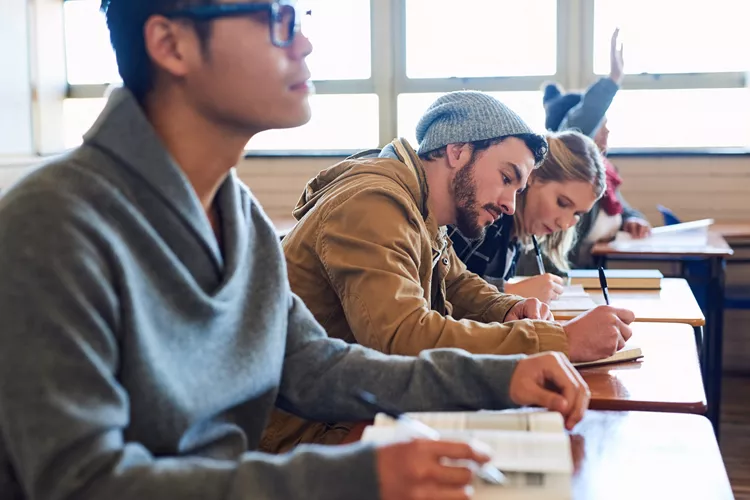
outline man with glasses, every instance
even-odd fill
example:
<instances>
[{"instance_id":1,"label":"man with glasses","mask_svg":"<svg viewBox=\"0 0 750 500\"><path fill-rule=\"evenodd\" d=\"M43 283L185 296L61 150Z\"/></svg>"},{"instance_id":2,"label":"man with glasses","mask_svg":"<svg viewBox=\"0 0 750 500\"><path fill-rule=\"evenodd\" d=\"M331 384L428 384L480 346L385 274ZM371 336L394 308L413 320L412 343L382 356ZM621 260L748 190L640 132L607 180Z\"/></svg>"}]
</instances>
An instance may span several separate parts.
<instances>
[{"instance_id":1,"label":"man with glasses","mask_svg":"<svg viewBox=\"0 0 750 500\"><path fill-rule=\"evenodd\" d=\"M0 201L0 318L0 489L3 499L287 499L464 498L472 475L468 467L446 467L444 458L485 462L489 458L466 444L417 440L376 447L362 443L334 448L305 447L277 457L256 452L264 426L274 405L306 418L360 420L373 418L372 411L353 396L362 389L387 404L409 411L460 408L500 408L516 404L541 405L564 413L569 428L581 418L589 399L586 385L562 357L551 354L528 357L475 356L451 350L427 352L418 357L392 357L328 338L301 301L291 293L275 231L257 202L231 171L251 136L263 130L299 126L309 119L306 58L312 47L297 30L299 12L289 3L232 2L220 3L167 0L111 0L105 8L124 88L115 91L81 147L40 168L5 194Z\"/></svg>"}]
</instances>

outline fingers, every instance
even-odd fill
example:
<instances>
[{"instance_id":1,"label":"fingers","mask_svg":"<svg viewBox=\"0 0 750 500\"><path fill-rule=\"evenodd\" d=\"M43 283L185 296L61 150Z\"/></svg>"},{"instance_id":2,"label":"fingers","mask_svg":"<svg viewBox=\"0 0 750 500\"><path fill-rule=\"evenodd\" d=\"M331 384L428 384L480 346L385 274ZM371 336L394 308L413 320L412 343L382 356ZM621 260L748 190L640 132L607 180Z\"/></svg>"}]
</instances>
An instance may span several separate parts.
<instances>
[{"instance_id":1,"label":"fingers","mask_svg":"<svg viewBox=\"0 0 750 500\"><path fill-rule=\"evenodd\" d=\"M564 280L562 277L548 273L545 276L551 281L560 285L564 284Z\"/></svg>"},{"instance_id":2,"label":"fingers","mask_svg":"<svg viewBox=\"0 0 750 500\"><path fill-rule=\"evenodd\" d=\"M618 333L617 339L617 343L616 352L624 348L626 343L621 334L620 336Z\"/></svg>"},{"instance_id":3,"label":"fingers","mask_svg":"<svg viewBox=\"0 0 750 500\"><path fill-rule=\"evenodd\" d=\"M539 300L535 298L529 298L524 301L524 306L523 310L526 319L530 319L535 320L543 319L542 312L542 307L548 307Z\"/></svg>"},{"instance_id":4,"label":"fingers","mask_svg":"<svg viewBox=\"0 0 750 500\"><path fill-rule=\"evenodd\" d=\"M618 319L619 319L626 324L629 324L635 321L635 315L633 311L627 309L621 308L612 308L614 312Z\"/></svg>"},{"instance_id":5,"label":"fingers","mask_svg":"<svg viewBox=\"0 0 750 500\"><path fill-rule=\"evenodd\" d=\"M490 457L488 455L465 442L441 441L432 441L426 440L420 442L420 446L424 446L426 453L436 458L445 458L453 460L470 460L481 464L489 461Z\"/></svg>"},{"instance_id":6,"label":"fingers","mask_svg":"<svg viewBox=\"0 0 750 500\"><path fill-rule=\"evenodd\" d=\"M618 330L624 341L628 341L632 336L632 331L631 327L627 324L623 322L618 318L616 320L616 326Z\"/></svg>"},{"instance_id":7,"label":"fingers","mask_svg":"<svg viewBox=\"0 0 750 500\"><path fill-rule=\"evenodd\" d=\"M585 412L588 408L590 399L590 392L588 386L580 373L569 363L565 363L564 366L568 370L575 381L579 384L580 388L577 392L577 397L574 403L570 409L566 419L565 425L568 430L572 430L578 422L579 422L583 419Z\"/></svg>"},{"instance_id":8,"label":"fingers","mask_svg":"<svg viewBox=\"0 0 750 500\"><path fill-rule=\"evenodd\" d=\"M540 306L540 319L544 320L545 321L554 321L554 317L552 312L547 304L542 303Z\"/></svg>"}]
</instances>

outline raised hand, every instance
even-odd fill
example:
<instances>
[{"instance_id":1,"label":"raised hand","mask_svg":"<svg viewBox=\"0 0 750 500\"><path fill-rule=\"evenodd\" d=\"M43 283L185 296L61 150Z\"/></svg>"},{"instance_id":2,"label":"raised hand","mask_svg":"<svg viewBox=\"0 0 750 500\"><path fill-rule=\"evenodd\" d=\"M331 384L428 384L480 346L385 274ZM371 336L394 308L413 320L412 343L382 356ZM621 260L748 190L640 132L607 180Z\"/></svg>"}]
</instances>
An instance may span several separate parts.
<instances>
[{"instance_id":1,"label":"raised hand","mask_svg":"<svg viewBox=\"0 0 750 500\"><path fill-rule=\"evenodd\" d=\"M616 84L621 84L624 78L624 62L623 53L624 49L621 43L618 49L619 28L616 28L611 37L610 58L610 77Z\"/></svg>"}]
</instances>

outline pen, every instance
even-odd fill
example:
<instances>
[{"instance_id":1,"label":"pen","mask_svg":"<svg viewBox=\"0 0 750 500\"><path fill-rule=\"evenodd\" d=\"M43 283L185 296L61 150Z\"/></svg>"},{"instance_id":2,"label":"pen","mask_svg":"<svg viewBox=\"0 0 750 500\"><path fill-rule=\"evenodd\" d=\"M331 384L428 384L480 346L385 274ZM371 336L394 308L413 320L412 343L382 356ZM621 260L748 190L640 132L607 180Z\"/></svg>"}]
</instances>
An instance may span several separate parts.
<instances>
[{"instance_id":1,"label":"pen","mask_svg":"<svg viewBox=\"0 0 750 500\"><path fill-rule=\"evenodd\" d=\"M606 278L605 273L603 267L599 267L598 271L600 284L605 301L606 305L610 305L610 302L608 294L608 287Z\"/></svg>"},{"instance_id":2,"label":"pen","mask_svg":"<svg viewBox=\"0 0 750 500\"><path fill-rule=\"evenodd\" d=\"M537 262L540 274L545 274L545 269L540 249L536 237L533 235L531 236L536 255Z\"/></svg>"},{"instance_id":3,"label":"pen","mask_svg":"<svg viewBox=\"0 0 750 500\"><path fill-rule=\"evenodd\" d=\"M407 430L410 437L438 440L440 439L440 433L436 430L421 422L410 417L404 413L388 407L377 401L377 399L373 394L366 391L359 391L356 398L375 412L383 413L396 421L403 429ZM469 468L485 483L496 485L501 485L505 483L506 479L504 474L499 470L488 462L480 466L474 462L470 462Z\"/></svg>"}]
</instances>

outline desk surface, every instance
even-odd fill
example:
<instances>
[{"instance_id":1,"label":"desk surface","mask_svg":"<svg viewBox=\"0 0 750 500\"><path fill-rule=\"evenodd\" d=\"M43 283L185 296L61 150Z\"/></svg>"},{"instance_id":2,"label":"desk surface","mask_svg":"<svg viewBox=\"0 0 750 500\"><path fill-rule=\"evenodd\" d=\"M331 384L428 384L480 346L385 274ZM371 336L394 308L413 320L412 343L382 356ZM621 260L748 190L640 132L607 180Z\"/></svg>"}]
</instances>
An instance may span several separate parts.
<instances>
[{"instance_id":1,"label":"desk surface","mask_svg":"<svg viewBox=\"0 0 750 500\"><path fill-rule=\"evenodd\" d=\"M695 246L691 245L685 246L678 243L673 246L652 246L646 242L641 246L637 245L632 241L628 241L626 246L620 247L614 242L594 244L592 251L592 255L612 257L623 256L647 258L652 257L670 257L674 258L683 257L727 257L732 255L733 251L722 235L713 231L709 231L706 245Z\"/></svg>"},{"instance_id":2,"label":"desk surface","mask_svg":"<svg viewBox=\"0 0 750 500\"><path fill-rule=\"evenodd\" d=\"M601 366L580 368L580 372L591 389L590 409L628 411L652 411L706 414L707 406L693 330L689 325L669 323L639 323L633 325L634 334L628 344L639 346L645 355L641 360Z\"/></svg>"},{"instance_id":3,"label":"desk surface","mask_svg":"<svg viewBox=\"0 0 750 500\"><path fill-rule=\"evenodd\" d=\"M591 409L570 434L575 469L572 487L572 500L630 500L697 499L730 500L734 498L724 464L709 420L702 416L673 413L596 411ZM359 440L366 424L364 423L354 428L347 442Z\"/></svg>"},{"instance_id":4,"label":"desk surface","mask_svg":"<svg viewBox=\"0 0 750 500\"><path fill-rule=\"evenodd\" d=\"M609 290L610 301L612 306L630 309L635 313L637 322L682 323L697 326L705 326L705 318L686 280L678 278L663 278L662 283L662 288L658 290ZM552 311L557 320L567 320L579 315L581 311ZM602 293L597 289L586 289L595 303L600 304L605 303Z\"/></svg>"},{"instance_id":5,"label":"desk surface","mask_svg":"<svg viewBox=\"0 0 750 500\"><path fill-rule=\"evenodd\" d=\"M716 440L710 422L703 416L666 413L624 412L605 412L589 411L584 419L574 430L571 437L576 472L573 481L573 500L666 499L698 499L727 500L734 498Z\"/></svg>"}]
</instances>

